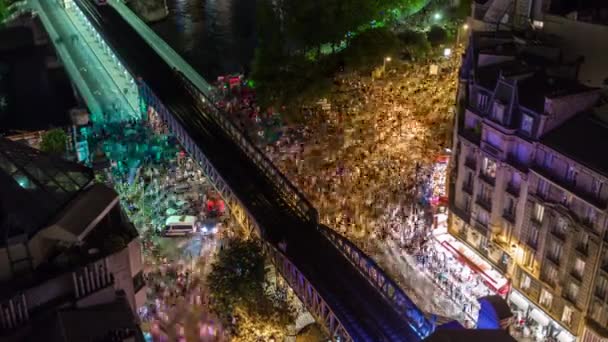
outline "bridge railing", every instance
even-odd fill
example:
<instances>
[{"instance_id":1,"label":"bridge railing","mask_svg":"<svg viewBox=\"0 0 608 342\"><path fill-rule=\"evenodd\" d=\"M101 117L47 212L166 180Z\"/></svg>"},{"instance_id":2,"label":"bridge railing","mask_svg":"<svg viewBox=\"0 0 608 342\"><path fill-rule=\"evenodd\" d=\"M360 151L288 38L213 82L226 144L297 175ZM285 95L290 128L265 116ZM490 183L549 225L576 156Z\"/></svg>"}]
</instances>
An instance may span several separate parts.
<instances>
[{"instance_id":1,"label":"bridge railing","mask_svg":"<svg viewBox=\"0 0 608 342\"><path fill-rule=\"evenodd\" d=\"M264 248L265 252L277 269L283 276L295 293L318 323L323 324L328 331L332 341L349 342L354 342L353 338L349 335L345 328L334 313L314 287L289 259L280 251L269 243L264 243Z\"/></svg>"},{"instance_id":2,"label":"bridge railing","mask_svg":"<svg viewBox=\"0 0 608 342\"><path fill-rule=\"evenodd\" d=\"M413 330L418 334L421 339L425 338L431 334L434 330L435 326L402 290L374 261L349 240L325 225L317 224L318 230L348 259L385 298L397 312L405 316L406 320Z\"/></svg>"},{"instance_id":3,"label":"bridge railing","mask_svg":"<svg viewBox=\"0 0 608 342\"><path fill-rule=\"evenodd\" d=\"M273 180L276 188L301 217L308 221L318 222L318 212L302 193L282 174L266 156L230 119L215 106L214 102L201 92L183 73L176 71L193 98L197 100L202 110L211 115L215 120L223 129L237 144L256 164L265 174Z\"/></svg>"}]
</instances>

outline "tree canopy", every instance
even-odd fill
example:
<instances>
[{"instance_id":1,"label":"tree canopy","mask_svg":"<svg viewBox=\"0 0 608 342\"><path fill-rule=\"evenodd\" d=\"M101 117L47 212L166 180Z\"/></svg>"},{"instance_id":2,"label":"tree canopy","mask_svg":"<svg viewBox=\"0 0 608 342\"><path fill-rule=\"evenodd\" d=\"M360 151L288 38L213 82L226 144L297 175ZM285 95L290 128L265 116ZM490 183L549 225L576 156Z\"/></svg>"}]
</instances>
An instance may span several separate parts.
<instances>
[{"instance_id":1,"label":"tree canopy","mask_svg":"<svg viewBox=\"0 0 608 342\"><path fill-rule=\"evenodd\" d=\"M58 128L56 129L52 129L44 133L40 145L40 149L45 152L53 154L61 155L65 152L67 136L63 129Z\"/></svg>"},{"instance_id":2,"label":"tree canopy","mask_svg":"<svg viewBox=\"0 0 608 342\"><path fill-rule=\"evenodd\" d=\"M246 327L238 325L249 325L253 322L259 322L276 327L284 327L291 322L293 318L291 310L287 302L283 297L275 295L269 288L265 266L265 258L260 243L256 241L233 239L228 241L226 247L219 252L207 279L211 298L210 305L211 310L216 313L226 327L230 328L237 334Z\"/></svg>"}]
</instances>

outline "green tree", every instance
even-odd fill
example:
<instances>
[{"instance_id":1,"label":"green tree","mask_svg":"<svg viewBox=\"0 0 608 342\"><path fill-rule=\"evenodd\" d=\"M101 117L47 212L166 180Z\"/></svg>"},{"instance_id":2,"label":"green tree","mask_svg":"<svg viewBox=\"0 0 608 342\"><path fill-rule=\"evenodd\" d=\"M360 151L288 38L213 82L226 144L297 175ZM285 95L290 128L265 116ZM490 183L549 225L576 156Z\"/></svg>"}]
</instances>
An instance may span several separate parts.
<instances>
[{"instance_id":1,"label":"green tree","mask_svg":"<svg viewBox=\"0 0 608 342\"><path fill-rule=\"evenodd\" d=\"M368 30L356 36L350 43L349 47L344 50L344 59L348 67L357 70L363 70L365 71L381 64L386 56L393 56L397 54L401 48L401 43L395 33L384 27Z\"/></svg>"},{"instance_id":2,"label":"green tree","mask_svg":"<svg viewBox=\"0 0 608 342\"><path fill-rule=\"evenodd\" d=\"M436 25L433 25L427 34L428 41L429 41L432 46L435 46L440 45L446 43L448 39L448 35L446 30L440 26Z\"/></svg>"},{"instance_id":3,"label":"green tree","mask_svg":"<svg viewBox=\"0 0 608 342\"><path fill-rule=\"evenodd\" d=\"M65 152L67 136L64 130L60 128L52 129L44 133L40 145L40 149L45 152L53 154L61 155Z\"/></svg>"},{"instance_id":4,"label":"green tree","mask_svg":"<svg viewBox=\"0 0 608 342\"><path fill-rule=\"evenodd\" d=\"M209 288L211 300L210 308L222 321L224 325L238 331L238 323L234 326L232 318L239 311L247 312L249 317L255 317L257 321L273 322L278 325L285 326L290 323L293 318L289 306L285 300L267 291L268 287L266 276L265 259L260 243L256 241L233 239L227 242L227 246L218 253L217 259L207 277L207 283Z\"/></svg>"}]
</instances>

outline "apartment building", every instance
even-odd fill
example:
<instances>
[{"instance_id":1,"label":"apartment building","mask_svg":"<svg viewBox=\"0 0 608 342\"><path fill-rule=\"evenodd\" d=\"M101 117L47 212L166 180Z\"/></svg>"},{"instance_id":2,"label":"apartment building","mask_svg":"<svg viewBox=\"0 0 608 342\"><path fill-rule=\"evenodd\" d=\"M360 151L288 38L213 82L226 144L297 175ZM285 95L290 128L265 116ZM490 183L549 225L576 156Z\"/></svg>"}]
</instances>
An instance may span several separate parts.
<instances>
[{"instance_id":1,"label":"apartment building","mask_svg":"<svg viewBox=\"0 0 608 342\"><path fill-rule=\"evenodd\" d=\"M608 63L605 63L604 50L597 47L605 47L608 39L608 2L599 0L474 0L472 6L472 14L468 21L468 26L477 31L494 31L501 30L526 32L528 36L552 43L562 49L562 56L563 60L580 62L577 74L579 80L586 85L604 87L608 85Z\"/></svg>"},{"instance_id":2,"label":"apartment building","mask_svg":"<svg viewBox=\"0 0 608 342\"><path fill-rule=\"evenodd\" d=\"M561 64L559 49L523 39L508 32L473 32L462 64L458 99L459 107L454 143L454 159L450 191L451 213L449 231L511 279L512 288L509 298L521 321L529 322L521 333L542 340L572 341L586 334L591 325L606 326L605 300L607 281L602 270L605 237L608 165L602 161L601 152L608 129L602 116L590 112L600 97L599 89L586 86L575 80L576 66Z\"/></svg>"},{"instance_id":3,"label":"apartment building","mask_svg":"<svg viewBox=\"0 0 608 342\"><path fill-rule=\"evenodd\" d=\"M81 165L50 156L23 144L0 137L0 341L98 341L110 336L113 340L138 341L143 338L137 327L136 310L144 304L145 296L141 250L136 230L122 213L116 192L104 185L95 183L92 170ZM85 317L97 317L96 322L88 322ZM118 320L103 315L123 317Z\"/></svg>"}]
</instances>

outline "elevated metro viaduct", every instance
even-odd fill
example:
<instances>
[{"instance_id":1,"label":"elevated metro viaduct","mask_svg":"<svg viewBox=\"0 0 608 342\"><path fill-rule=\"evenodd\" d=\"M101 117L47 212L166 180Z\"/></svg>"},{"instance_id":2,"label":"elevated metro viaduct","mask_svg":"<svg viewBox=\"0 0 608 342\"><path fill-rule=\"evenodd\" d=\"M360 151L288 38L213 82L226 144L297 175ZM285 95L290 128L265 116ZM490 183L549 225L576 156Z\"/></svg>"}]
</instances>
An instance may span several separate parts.
<instances>
[{"instance_id":1,"label":"elevated metro viaduct","mask_svg":"<svg viewBox=\"0 0 608 342\"><path fill-rule=\"evenodd\" d=\"M198 161L243 226L255 231L263 239L266 251L277 268L317 321L322 324L336 341L420 341L434 331L434 325L399 288L371 259L345 238L322 225L318 224L317 211L306 199L238 129L215 107L207 89L197 87L180 71L173 68L157 53L158 49L148 44L113 6L98 6L91 0L77 0L75 2L132 75L138 75L143 110L153 106L193 158Z\"/></svg>"}]
</instances>

